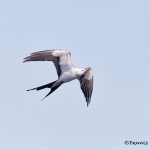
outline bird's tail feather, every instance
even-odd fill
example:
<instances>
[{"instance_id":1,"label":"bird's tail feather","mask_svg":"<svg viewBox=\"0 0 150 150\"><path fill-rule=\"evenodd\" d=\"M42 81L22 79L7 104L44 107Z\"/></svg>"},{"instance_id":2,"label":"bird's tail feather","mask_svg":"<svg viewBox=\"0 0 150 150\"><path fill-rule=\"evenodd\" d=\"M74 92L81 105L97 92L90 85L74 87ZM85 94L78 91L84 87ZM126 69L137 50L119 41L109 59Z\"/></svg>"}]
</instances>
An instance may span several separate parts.
<instances>
[{"instance_id":1,"label":"bird's tail feather","mask_svg":"<svg viewBox=\"0 0 150 150\"><path fill-rule=\"evenodd\" d=\"M62 85L60 84L61 85L57 85L53 87L52 87L55 83L57 80L55 81L45 85L34 88L28 90L26 91L34 90L38 90L36 91L41 90L45 88L51 88L50 92L45 96L42 100L44 99L52 93L60 86Z\"/></svg>"},{"instance_id":2,"label":"bird's tail feather","mask_svg":"<svg viewBox=\"0 0 150 150\"><path fill-rule=\"evenodd\" d=\"M52 93L60 86L61 86L61 84L56 86L52 88L51 89L50 91L42 100L44 99Z\"/></svg>"},{"instance_id":3,"label":"bird's tail feather","mask_svg":"<svg viewBox=\"0 0 150 150\"><path fill-rule=\"evenodd\" d=\"M53 85L57 80L55 81L45 85L34 88L28 90L26 91L34 90L38 90L36 91L41 90L45 88L51 88Z\"/></svg>"}]
</instances>

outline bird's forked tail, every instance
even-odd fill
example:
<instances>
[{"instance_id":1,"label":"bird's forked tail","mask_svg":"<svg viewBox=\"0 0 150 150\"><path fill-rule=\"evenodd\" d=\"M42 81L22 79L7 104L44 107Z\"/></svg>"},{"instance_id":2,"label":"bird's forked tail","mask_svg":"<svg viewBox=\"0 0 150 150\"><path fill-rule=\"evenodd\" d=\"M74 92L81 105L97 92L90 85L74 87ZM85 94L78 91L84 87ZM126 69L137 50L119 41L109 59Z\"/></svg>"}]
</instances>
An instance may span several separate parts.
<instances>
[{"instance_id":1,"label":"bird's forked tail","mask_svg":"<svg viewBox=\"0 0 150 150\"><path fill-rule=\"evenodd\" d=\"M33 88L26 91L30 91L30 90L37 90L38 91L38 90L41 90L46 88L51 88L50 92L42 100L45 99L47 96L49 96L51 93L54 92L61 84L60 85L56 85L56 86L52 87L55 83L58 80L55 81L50 83L42 86L36 87L36 88ZM52 87L52 88L51 87Z\"/></svg>"}]
</instances>

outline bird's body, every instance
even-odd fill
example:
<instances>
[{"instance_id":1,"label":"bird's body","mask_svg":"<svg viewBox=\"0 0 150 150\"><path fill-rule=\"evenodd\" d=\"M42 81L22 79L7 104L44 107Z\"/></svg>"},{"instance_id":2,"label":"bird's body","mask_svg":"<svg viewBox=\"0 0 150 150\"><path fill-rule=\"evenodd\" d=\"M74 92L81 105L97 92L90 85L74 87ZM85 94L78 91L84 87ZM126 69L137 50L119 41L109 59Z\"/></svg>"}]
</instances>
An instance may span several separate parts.
<instances>
[{"instance_id":1,"label":"bird's body","mask_svg":"<svg viewBox=\"0 0 150 150\"><path fill-rule=\"evenodd\" d=\"M93 75L92 70L90 67L83 69L76 68L72 65L71 60L71 53L65 50L44 50L46 51L42 51L33 53L29 56L24 59L24 62L33 61L52 61L54 64L55 65L58 76L58 80L55 81L51 83L38 87L29 90L27 91L34 90L40 90L46 88L51 88L51 90L45 97L45 98L57 89L58 87L67 82L69 82L75 79L78 79L80 82L81 88L83 92L87 102L87 106L90 102L90 101L93 89Z\"/></svg>"},{"instance_id":2,"label":"bird's body","mask_svg":"<svg viewBox=\"0 0 150 150\"><path fill-rule=\"evenodd\" d=\"M72 68L71 69L66 72L65 72L60 76L59 80L61 80L65 82L67 82L71 81L75 79L79 79L81 72L84 72L82 70L84 69Z\"/></svg>"}]
</instances>

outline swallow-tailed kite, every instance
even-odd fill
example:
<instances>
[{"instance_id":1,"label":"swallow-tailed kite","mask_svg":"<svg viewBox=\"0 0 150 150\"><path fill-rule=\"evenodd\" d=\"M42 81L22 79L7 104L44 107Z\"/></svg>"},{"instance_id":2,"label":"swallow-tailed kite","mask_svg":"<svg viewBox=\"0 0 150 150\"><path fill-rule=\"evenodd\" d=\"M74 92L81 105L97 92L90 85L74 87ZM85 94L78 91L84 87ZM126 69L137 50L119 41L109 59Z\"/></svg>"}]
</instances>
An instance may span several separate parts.
<instances>
[{"instance_id":1,"label":"swallow-tailed kite","mask_svg":"<svg viewBox=\"0 0 150 150\"><path fill-rule=\"evenodd\" d=\"M84 94L87 103L87 107L90 103L91 97L93 89L93 72L91 68L90 67L83 69L76 68L72 65L71 58L71 53L65 50L53 49L55 50L48 50L36 52L33 53L29 56L25 58L23 62L36 61L52 61L54 64L57 72L58 78L59 79L48 84L41 86L28 90L26 91L35 90L41 90L45 88L51 88L50 92L46 95L43 99L45 98L53 92L64 83L71 81L75 79L78 79L80 83L81 88Z\"/></svg>"}]
</instances>

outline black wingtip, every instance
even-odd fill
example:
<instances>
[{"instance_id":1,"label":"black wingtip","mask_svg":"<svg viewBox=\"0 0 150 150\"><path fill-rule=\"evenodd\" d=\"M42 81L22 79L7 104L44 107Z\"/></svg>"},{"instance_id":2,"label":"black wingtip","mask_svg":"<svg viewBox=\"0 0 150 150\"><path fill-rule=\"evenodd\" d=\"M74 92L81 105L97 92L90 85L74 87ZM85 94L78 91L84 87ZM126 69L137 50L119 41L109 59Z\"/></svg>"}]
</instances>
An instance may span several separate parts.
<instances>
[{"instance_id":1,"label":"black wingtip","mask_svg":"<svg viewBox=\"0 0 150 150\"><path fill-rule=\"evenodd\" d=\"M28 62L28 61L25 57L23 60L23 63Z\"/></svg>"},{"instance_id":2,"label":"black wingtip","mask_svg":"<svg viewBox=\"0 0 150 150\"><path fill-rule=\"evenodd\" d=\"M88 107L89 106L91 99L92 98L88 97L86 98L87 106Z\"/></svg>"},{"instance_id":3,"label":"black wingtip","mask_svg":"<svg viewBox=\"0 0 150 150\"><path fill-rule=\"evenodd\" d=\"M27 62L31 62L30 61L26 59L22 61L24 62L23 63Z\"/></svg>"}]
</instances>

